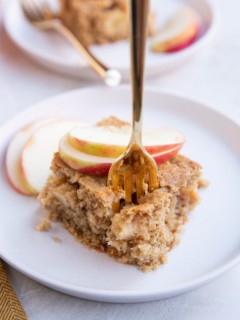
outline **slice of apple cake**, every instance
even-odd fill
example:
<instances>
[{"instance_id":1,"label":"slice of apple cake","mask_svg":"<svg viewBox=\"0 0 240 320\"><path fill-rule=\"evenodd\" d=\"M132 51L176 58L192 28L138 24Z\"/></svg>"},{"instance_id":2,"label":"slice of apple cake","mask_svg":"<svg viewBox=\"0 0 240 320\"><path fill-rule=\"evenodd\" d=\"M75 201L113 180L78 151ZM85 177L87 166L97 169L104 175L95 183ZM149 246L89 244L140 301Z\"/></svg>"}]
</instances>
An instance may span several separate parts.
<instances>
[{"instance_id":1,"label":"slice of apple cake","mask_svg":"<svg viewBox=\"0 0 240 320\"><path fill-rule=\"evenodd\" d=\"M128 0L61 0L61 17L64 23L86 47L95 44L101 44L126 39L128 36L128 17L129 19L128 10ZM149 18L149 34L151 35L155 32L154 21L154 16L152 13Z\"/></svg>"},{"instance_id":2,"label":"slice of apple cake","mask_svg":"<svg viewBox=\"0 0 240 320\"><path fill-rule=\"evenodd\" d=\"M123 206L120 213L114 214L112 210L112 204L116 197L124 200L124 193L114 193L111 188L107 187L107 177L102 177L83 174L73 169L60 158L59 153L56 153L52 162L52 173L45 187L39 195L39 199L42 206L47 212L50 220L62 222L67 230L87 246L107 253L123 263L137 265L142 271L154 270L167 261L167 254L178 241L178 234L182 225L187 221L187 213L194 208L199 201L198 189L201 185L201 165L181 155L177 155L159 166L159 189L142 197L139 204Z\"/></svg>"}]
</instances>

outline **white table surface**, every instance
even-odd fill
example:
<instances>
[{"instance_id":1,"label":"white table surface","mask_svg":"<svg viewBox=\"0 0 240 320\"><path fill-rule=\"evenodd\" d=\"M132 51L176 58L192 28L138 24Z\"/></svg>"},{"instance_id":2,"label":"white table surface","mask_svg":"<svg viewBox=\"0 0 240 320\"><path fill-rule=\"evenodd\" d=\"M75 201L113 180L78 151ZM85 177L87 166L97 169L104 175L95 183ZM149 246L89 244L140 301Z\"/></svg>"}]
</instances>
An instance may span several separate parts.
<instances>
[{"instance_id":1,"label":"white table surface","mask_svg":"<svg viewBox=\"0 0 240 320\"><path fill-rule=\"evenodd\" d=\"M109 320L122 319L126 320L161 319L188 320L209 319L213 320L240 319L240 265L211 283L190 293L169 299L150 303L134 304L112 304L91 302L64 295L42 286L21 274L9 266L8 272L13 285L28 315L31 320L53 320L104 319ZM206 49L182 67L153 79L147 81L147 85L152 85L204 101L240 122L240 21L239 17L240 7L240 1L216 0L222 17L219 33L215 41ZM38 101L68 90L93 85L80 80L66 78L43 69L31 61L19 51L9 39L1 26L0 33L0 125L18 112Z\"/></svg>"}]
</instances>

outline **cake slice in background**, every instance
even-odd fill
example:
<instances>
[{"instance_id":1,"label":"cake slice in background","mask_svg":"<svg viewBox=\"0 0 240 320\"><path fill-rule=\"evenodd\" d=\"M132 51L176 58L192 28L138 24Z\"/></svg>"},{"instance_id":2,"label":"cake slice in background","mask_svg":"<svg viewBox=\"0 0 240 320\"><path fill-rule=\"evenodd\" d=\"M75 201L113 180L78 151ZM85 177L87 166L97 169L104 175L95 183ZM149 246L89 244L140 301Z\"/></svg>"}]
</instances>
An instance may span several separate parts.
<instances>
[{"instance_id":1,"label":"cake slice in background","mask_svg":"<svg viewBox=\"0 0 240 320\"><path fill-rule=\"evenodd\" d=\"M118 41L119 40L128 39L128 31L129 25L128 20L129 18L127 0L60 0L61 4L61 17L64 23L84 45L88 47L93 44L100 44ZM152 13L149 18L149 35L153 35L155 31L154 15Z\"/></svg>"}]
</instances>

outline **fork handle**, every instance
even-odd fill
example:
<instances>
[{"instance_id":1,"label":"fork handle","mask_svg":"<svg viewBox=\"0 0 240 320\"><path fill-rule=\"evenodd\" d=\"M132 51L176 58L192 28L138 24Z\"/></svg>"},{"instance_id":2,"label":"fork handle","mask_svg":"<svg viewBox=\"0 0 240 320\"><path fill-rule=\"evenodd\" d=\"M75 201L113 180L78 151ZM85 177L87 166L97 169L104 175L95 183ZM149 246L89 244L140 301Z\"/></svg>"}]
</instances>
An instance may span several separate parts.
<instances>
[{"instance_id":1,"label":"fork handle","mask_svg":"<svg viewBox=\"0 0 240 320\"><path fill-rule=\"evenodd\" d=\"M77 39L73 33L58 20L57 19L53 21L52 27L67 39L82 55L95 72L99 75L99 77L103 79L108 86L112 86L113 87L118 85L121 81L121 74L117 70L109 68L99 60Z\"/></svg>"},{"instance_id":2,"label":"fork handle","mask_svg":"<svg viewBox=\"0 0 240 320\"><path fill-rule=\"evenodd\" d=\"M132 89L132 95L133 117L132 126L133 124L132 133L132 140L137 143L142 143L142 103L143 95L144 75L145 53L146 46L147 30L149 10L149 0L130 0L130 35L131 57L131 67Z\"/></svg>"}]
</instances>

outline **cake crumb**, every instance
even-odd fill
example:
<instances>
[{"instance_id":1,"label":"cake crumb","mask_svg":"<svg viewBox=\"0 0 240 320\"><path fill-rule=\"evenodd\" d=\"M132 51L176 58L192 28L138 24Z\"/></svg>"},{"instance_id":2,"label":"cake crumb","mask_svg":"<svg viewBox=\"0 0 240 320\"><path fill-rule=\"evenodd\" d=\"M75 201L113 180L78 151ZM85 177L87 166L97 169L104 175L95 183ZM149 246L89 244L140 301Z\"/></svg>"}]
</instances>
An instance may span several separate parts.
<instances>
[{"instance_id":1,"label":"cake crumb","mask_svg":"<svg viewBox=\"0 0 240 320\"><path fill-rule=\"evenodd\" d=\"M46 219L42 219L37 225L35 229L37 230L35 231L45 232L49 232L47 231L51 230L51 228L52 226L50 221Z\"/></svg>"},{"instance_id":2,"label":"cake crumb","mask_svg":"<svg viewBox=\"0 0 240 320\"><path fill-rule=\"evenodd\" d=\"M121 120L113 116L110 116L110 117L102 119L101 121L98 121L96 125L99 126L103 127L112 126L119 128L125 127L127 127L125 126L130 127L130 123L126 121Z\"/></svg>"},{"instance_id":3,"label":"cake crumb","mask_svg":"<svg viewBox=\"0 0 240 320\"><path fill-rule=\"evenodd\" d=\"M198 181L198 188L201 189L206 187L211 183L207 180L202 178Z\"/></svg>"},{"instance_id":4,"label":"cake crumb","mask_svg":"<svg viewBox=\"0 0 240 320\"><path fill-rule=\"evenodd\" d=\"M55 236L51 239L55 240L53 241L57 243L62 243L62 241L59 237Z\"/></svg>"}]
</instances>

